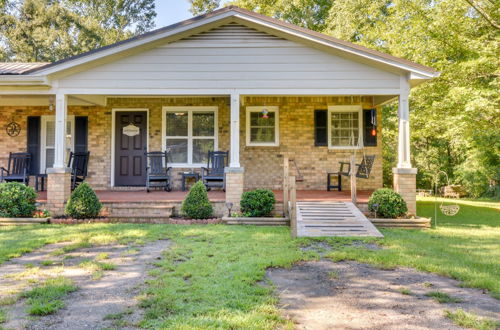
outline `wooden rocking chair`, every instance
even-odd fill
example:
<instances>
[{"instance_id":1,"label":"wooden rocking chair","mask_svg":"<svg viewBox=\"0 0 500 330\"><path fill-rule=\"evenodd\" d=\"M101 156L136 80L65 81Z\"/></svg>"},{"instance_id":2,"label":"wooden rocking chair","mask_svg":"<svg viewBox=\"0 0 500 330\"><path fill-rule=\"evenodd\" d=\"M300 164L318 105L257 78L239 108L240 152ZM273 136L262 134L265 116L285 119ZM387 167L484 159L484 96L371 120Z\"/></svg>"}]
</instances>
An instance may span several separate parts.
<instances>
[{"instance_id":1,"label":"wooden rocking chair","mask_svg":"<svg viewBox=\"0 0 500 330\"><path fill-rule=\"evenodd\" d=\"M146 190L149 194L151 187L164 187L165 191L169 192L172 190L171 183L171 167L167 167L167 151L163 152L146 152L145 154L147 159L148 165L146 169L147 176L146 181Z\"/></svg>"},{"instance_id":2,"label":"wooden rocking chair","mask_svg":"<svg viewBox=\"0 0 500 330\"><path fill-rule=\"evenodd\" d=\"M225 175L224 170L227 165L229 152L219 151L209 151L208 156L207 167L202 167L202 182L206 185L207 191L214 187L221 187L225 192Z\"/></svg>"},{"instance_id":3,"label":"wooden rocking chair","mask_svg":"<svg viewBox=\"0 0 500 330\"><path fill-rule=\"evenodd\" d=\"M31 153L15 153L9 152L8 166L7 170L3 167L0 168L0 182L19 182L28 185L29 183L29 171L31 160Z\"/></svg>"},{"instance_id":4,"label":"wooden rocking chair","mask_svg":"<svg viewBox=\"0 0 500 330\"><path fill-rule=\"evenodd\" d=\"M71 190L73 190L80 184L85 181L87 175L87 171L89 159L90 152L70 152L68 163L68 168L71 168Z\"/></svg>"},{"instance_id":5,"label":"wooden rocking chair","mask_svg":"<svg viewBox=\"0 0 500 330\"><path fill-rule=\"evenodd\" d=\"M342 180L342 176L350 176L351 167L349 162L339 162L340 168L338 172L333 172L327 173L327 190L331 192L331 189L336 189L341 192ZM369 155L363 157L361 164L354 164L358 167L355 175L356 178L368 179L370 175L373 165L375 159L375 155ZM337 175L337 185L331 185L331 175ZM347 166L347 168L344 167Z\"/></svg>"}]
</instances>

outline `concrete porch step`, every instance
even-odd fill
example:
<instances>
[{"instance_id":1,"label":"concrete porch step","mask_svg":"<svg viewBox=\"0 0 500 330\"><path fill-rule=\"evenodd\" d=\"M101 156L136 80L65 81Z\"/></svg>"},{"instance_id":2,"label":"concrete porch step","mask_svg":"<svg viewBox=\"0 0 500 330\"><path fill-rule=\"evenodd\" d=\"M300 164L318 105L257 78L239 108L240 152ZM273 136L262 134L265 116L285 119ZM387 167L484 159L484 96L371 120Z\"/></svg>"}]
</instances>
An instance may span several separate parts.
<instances>
[{"instance_id":1,"label":"concrete porch step","mask_svg":"<svg viewBox=\"0 0 500 330\"><path fill-rule=\"evenodd\" d=\"M132 223L142 223L163 224L170 223L170 216L146 216L126 215L111 215L107 217L109 218L111 222Z\"/></svg>"}]
</instances>

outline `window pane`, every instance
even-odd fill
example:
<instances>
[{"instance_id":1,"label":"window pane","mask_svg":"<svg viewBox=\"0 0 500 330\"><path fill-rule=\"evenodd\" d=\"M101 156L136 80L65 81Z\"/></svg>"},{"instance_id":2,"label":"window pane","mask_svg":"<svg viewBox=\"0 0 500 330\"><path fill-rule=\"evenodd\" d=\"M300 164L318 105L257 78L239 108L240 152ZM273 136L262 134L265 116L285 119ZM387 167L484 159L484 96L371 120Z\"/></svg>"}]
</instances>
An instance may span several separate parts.
<instances>
[{"instance_id":1,"label":"window pane","mask_svg":"<svg viewBox=\"0 0 500 330\"><path fill-rule=\"evenodd\" d=\"M207 161L208 151L213 151L214 149L214 140L212 139L193 139L193 163L206 163Z\"/></svg>"},{"instance_id":2,"label":"window pane","mask_svg":"<svg viewBox=\"0 0 500 330\"><path fill-rule=\"evenodd\" d=\"M251 142L270 143L276 142L275 141L275 129L274 127L268 128L264 128L260 127L256 128L252 127L251 130L250 134L250 138Z\"/></svg>"},{"instance_id":3,"label":"window pane","mask_svg":"<svg viewBox=\"0 0 500 330\"><path fill-rule=\"evenodd\" d=\"M53 147L55 144L55 122L53 121L47 121L46 124L46 146L48 146Z\"/></svg>"},{"instance_id":4,"label":"window pane","mask_svg":"<svg viewBox=\"0 0 500 330\"><path fill-rule=\"evenodd\" d=\"M331 120L331 142L332 146L358 146L359 130L358 126L359 122L359 112L348 112L346 113L332 113Z\"/></svg>"},{"instance_id":5,"label":"window pane","mask_svg":"<svg viewBox=\"0 0 500 330\"><path fill-rule=\"evenodd\" d=\"M172 163L187 163L188 159L187 154L188 140L186 139L167 139L166 144L169 157L168 161Z\"/></svg>"},{"instance_id":6,"label":"window pane","mask_svg":"<svg viewBox=\"0 0 500 330\"><path fill-rule=\"evenodd\" d=\"M166 136L188 136L188 112L166 112Z\"/></svg>"},{"instance_id":7,"label":"window pane","mask_svg":"<svg viewBox=\"0 0 500 330\"><path fill-rule=\"evenodd\" d=\"M214 126L215 116L214 112L193 112L193 136L214 136Z\"/></svg>"},{"instance_id":8,"label":"window pane","mask_svg":"<svg viewBox=\"0 0 500 330\"><path fill-rule=\"evenodd\" d=\"M261 126L274 127L275 123L275 112L269 112L267 115L268 118L263 118L263 114L260 112L251 112L250 115L250 124L252 127L255 126Z\"/></svg>"},{"instance_id":9,"label":"window pane","mask_svg":"<svg viewBox=\"0 0 500 330\"><path fill-rule=\"evenodd\" d=\"M46 160L45 162L46 168L52 168L54 163L54 149L46 149Z\"/></svg>"}]
</instances>

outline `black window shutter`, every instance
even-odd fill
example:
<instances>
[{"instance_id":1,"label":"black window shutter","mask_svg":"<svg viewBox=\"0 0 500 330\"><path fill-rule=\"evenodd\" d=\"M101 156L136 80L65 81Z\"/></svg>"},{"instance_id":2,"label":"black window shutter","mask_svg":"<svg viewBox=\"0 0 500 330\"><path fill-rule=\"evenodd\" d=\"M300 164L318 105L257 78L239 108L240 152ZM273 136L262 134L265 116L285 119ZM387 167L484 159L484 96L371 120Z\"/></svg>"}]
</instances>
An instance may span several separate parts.
<instances>
[{"instance_id":1,"label":"black window shutter","mask_svg":"<svg viewBox=\"0 0 500 330\"><path fill-rule=\"evenodd\" d=\"M40 160L41 121L40 116L29 116L27 119L27 150L31 155L30 174L39 174Z\"/></svg>"},{"instance_id":2,"label":"black window shutter","mask_svg":"<svg viewBox=\"0 0 500 330\"><path fill-rule=\"evenodd\" d=\"M88 148L88 117L86 116L76 116L75 119L75 152L87 152Z\"/></svg>"},{"instance_id":3,"label":"black window shutter","mask_svg":"<svg viewBox=\"0 0 500 330\"><path fill-rule=\"evenodd\" d=\"M378 136L377 127L378 126L377 119L377 109L369 109L367 110L363 110L363 120L364 146L377 146L377 134ZM373 135L373 130L375 130L375 135Z\"/></svg>"},{"instance_id":4,"label":"black window shutter","mask_svg":"<svg viewBox=\"0 0 500 330\"><path fill-rule=\"evenodd\" d=\"M328 118L328 114L327 110L315 110L314 115L314 126L315 146L328 146L328 128L327 130L328 122L327 124Z\"/></svg>"}]
</instances>

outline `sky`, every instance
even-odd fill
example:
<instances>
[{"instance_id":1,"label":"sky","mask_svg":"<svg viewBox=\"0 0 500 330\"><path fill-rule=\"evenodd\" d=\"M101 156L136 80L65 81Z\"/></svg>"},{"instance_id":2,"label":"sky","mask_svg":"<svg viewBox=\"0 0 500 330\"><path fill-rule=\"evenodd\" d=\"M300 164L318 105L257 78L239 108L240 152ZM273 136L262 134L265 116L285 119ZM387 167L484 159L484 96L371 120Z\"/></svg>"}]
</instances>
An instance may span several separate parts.
<instances>
[{"instance_id":1,"label":"sky","mask_svg":"<svg viewBox=\"0 0 500 330\"><path fill-rule=\"evenodd\" d=\"M192 17L192 14L189 12L190 4L188 0L155 0L155 4L157 13L157 16L155 20L156 28L167 26Z\"/></svg>"}]
</instances>

